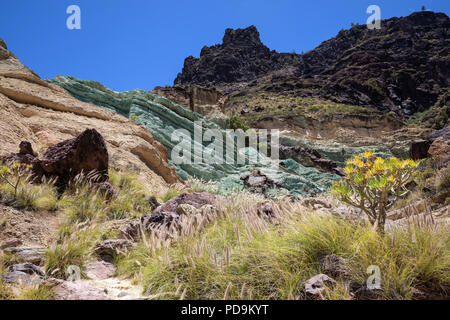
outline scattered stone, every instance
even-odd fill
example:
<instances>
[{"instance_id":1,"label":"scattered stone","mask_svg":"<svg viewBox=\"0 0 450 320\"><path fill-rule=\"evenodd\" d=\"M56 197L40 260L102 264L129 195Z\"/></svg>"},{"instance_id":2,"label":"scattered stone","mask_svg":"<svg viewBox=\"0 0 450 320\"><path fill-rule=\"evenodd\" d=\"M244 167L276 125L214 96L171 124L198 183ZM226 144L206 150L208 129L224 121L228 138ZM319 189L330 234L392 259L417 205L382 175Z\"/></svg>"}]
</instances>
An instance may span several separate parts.
<instances>
[{"instance_id":1,"label":"scattered stone","mask_svg":"<svg viewBox=\"0 0 450 320\"><path fill-rule=\"evenodd\" d=\"M194 215L198 213L198 209L193 206L189 204L180 204L177 209L176 212L178 215Z\"/></svg>"},{"instance_id":2,"label":"scattered stone","mask_svg":"<svg viewBox=\"0 0 450 320\"><path fill-rule=\"evenodd\" d=\"M328 209L332 208L332 205L325 201L315 197L311 197L309 198L305 198L301 201L301 205L302 205L308 208L316 210L323 209Z\"/></svg>"},{"instance_id":3,"label":"scattered stone","mask_svg":"<svg viewBox=\"0 0 450 320\"><path fill-rule=\"evenodd\" d=\"M109 260L116 255L126 253L133 245L131 241L124 239L109 239L95 245L95 252L104 260Z\"/></svg>"},{"instance_id":4,"label":"scattered stone","mask_svg":"<svg viewBox=\"0 0 450 320\"><path fill-rule=\"evenodd\" d=\"M273 206L272 203L268 202L257 203L257 214L260 216L274 217L275 215L275 211Z\"/></svg>"},{"instance_id":5,"label":"scattered stone","mask_svg":"<svg viewBox=\"0 0 450 320\"><path fill-rule=\"evenodd\" d=\"M88 278L95 280L102 280L110 278L114 276L116 272L117 268L111 263L110 263L103 261L94 261L87 263L85 267L85 271Z\"/></svg>"},{"instance_id":6,"label":"scattered stone","mask_svg":"<svg viewBox=\"0 0 450 320\"><path fill-rule=\"evenodd\" d=\"M350 281L349 286L350 292L356 299L361 300L373 300L378 298L380 290L378 289L369 289L365 284L361 284L355 281Z\"/></svg>"},{"instance_id":7,"label":"scattered stone","mask_svg":"<svg viewBox=\"0 0 450 320\"><path fill-rule=\"evenodd\" d=\"M305 285L305 290L306 294L311 296L315 298L321 298L322 294L322 293L326 288L335 284L335 280L332 279L328 276L324 274L319 274L309 279Z\"/></svg>"},{"instance_id":8,"label":"scattered stone","mask_svg":"<svg viewBox=\"0 0 450 320\"><path fill-rule=\"evenodd\" d=\"M16 247L22 245L22 241L20 239L16 238L12 238L4 241L0 244L0 249L4 249L12 247Z\"/></svg>"},{"instance_id":9,"label":"scattered stone","mask_svg":"<svg viewBox=\"0 0 450 320\"><path fill-rule=\"evenodd\" d=\"M350 275L350 271L347 266L344 259L343 258L336 255L327 255L321 259L319 263L321 269L324 273L329 275L333 277L334 278L348 278Z\"/></svg>"},{"instance_id":10,"label":"scattered stone","mask_svg":"<svg viewBox=\"0 0 450 320\"><path fill-rule=\"evenodd\" d=\"M152 196L150 196L148 201L152 210L153 211L161 205L157 200L156 197Z\"/></svg>"},{"instance_id":11,"label":"scattered stone","mask_svg":"<svg viewBox=\"0 0 450 320\"><path fill-rule=\"evenodd\" d=\"M243 175L240 178L244 183L245 186L250 189L251 192L258 193L264 193L271 188L281 188L283 184L276 182L263 173L259 169L255 169L252 173Z\"/></svg>"},{"instance_id":12,"label":"scattered stone","mask_svg":"<svg viewBox=\"0 0 450 320\"><path fill-rule=\"evenodd\" d=\"M36 264L40 264L44 257L45 252L45 248L37 247L12 247L4 249L5 252L10 252L16 256L19 260Z\"/></svg>"},{"instance_id":13,"label":"scattered stone","mask_svg":"<svg viewBox=\"0 0 450 320\"><path fill-rule=\"evenodd\" d=\"M121 298L129 295L127 292L123 291L121 292L116 296L119 298Z\"/></svg>"},{"instance_id":14,"label":"scattered stone","mask_svg":"<svg viewBox=\"0 0 450 320\"><path fill-rule=\"evenodd\" d=\"M18 283L24 285L36 285L42 283L42 278L36 275L31 275L27 273L20 271L12 271L1 276L2 281L6 283Z\"/></svg>"},{"instance_id":15,"label":"scattered stone","mask_svg":"<svg viewBox=\"0 0 450 320\"><path fill-rule=\"evenodd\" d=\"M78 281L58 281L56 286L54 289L55 300L109 300L104 291L91 285L85 281L80 280Z\"/></svg>"},{"instance_id":16,"label":"scattered stone","mask_svg":"<svg viewBox=\"0 0 450 320\"><path fill-rule=\"evenodd\" d=\"M82 173L91 175L92 180L98 183L108 182L108 153L105 142L100 134L94 129L87 129L76 138L63 141L55 145L49 147L41 160L35 157L30 142L22 141L19 147L20 153L7 155L4 160L7 164L16 161L33 165L32 172L35 182L40 182L43 178L50 179L56 178L58 186L63 187L73 178Z\"/></svg>"},{"instance_id":17,"label":"scattered stone","mask_svg":"<svg viewBox=\"0 0 450 320\"><path fill-rule=\"evenodd\" d=\"M191 194L185 193L164 203L156 208L152 214L143 215L139 221L136 220L131 222L127 227L120 230L121 236L123 239L136 240L141 236L141 229L145 232L149 231L155 227L163 225L168 225L176 223L179 221L180 215L187 214L209 214L215 211L214 205L221 197L221 196L204 192L200 193L193 193Z\"/></svg>"},{"instance_id":18,"label":"scattered stone","mask_svg":"<svg viewBox=\"0 0 450 320\"><path fill-rule=\"evenodd\" d=\"M45 274L43 270L39 267L31 263L27 262L28 263L16 264L10 267L10 271L13 272L22 272L31 275L36 275L41 277L45 277Z\"/></svg>"}]
</instances>

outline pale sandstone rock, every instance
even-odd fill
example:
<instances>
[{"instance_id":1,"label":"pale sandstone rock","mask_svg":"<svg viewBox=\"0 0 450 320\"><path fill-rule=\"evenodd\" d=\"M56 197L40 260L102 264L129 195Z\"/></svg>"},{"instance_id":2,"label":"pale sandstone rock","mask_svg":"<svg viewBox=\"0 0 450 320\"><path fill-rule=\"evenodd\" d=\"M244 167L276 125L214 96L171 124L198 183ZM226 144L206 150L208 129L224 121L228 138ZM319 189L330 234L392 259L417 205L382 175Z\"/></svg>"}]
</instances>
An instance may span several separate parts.
<instances>
[{"instance_id":1,"label":"pale sandstone rock","mask_svg":"<svg viewBox=\"0 0 450 320\"><path fill-rule=\"evenodd\" d=\"M182 183L180 179L175 173L175 169L168 164L166 148L153 137L145 128L122 116L97 106L79 101L71 96L62 88L42 80L30 70L23 65L13 54L0 46L0 128L0 139L1 143L0 155L16 152L18 143L23 140L30 141L34 149L41 155L48 146L75 137L88 128L95 128L105 139L110 156L110 168L125 169L139 173L139 178L152 194L161 195L166 192L170 184Z\"/></svg>"}]
</instances>

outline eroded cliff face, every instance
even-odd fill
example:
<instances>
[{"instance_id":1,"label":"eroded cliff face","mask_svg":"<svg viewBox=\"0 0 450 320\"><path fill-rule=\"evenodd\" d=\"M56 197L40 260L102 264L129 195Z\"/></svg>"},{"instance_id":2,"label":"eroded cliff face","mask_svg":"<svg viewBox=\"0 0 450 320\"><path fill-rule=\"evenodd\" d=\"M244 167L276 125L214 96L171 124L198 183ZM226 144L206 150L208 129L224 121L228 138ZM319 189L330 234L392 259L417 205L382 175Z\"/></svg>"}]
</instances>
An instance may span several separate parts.
<instances>
[{"instance_id":1,"label":"eroded cliff face","mask_svg":"<svg viewBox=\"0 0 450 320\"><path fill-rule=\"evenodd\" d=\"M175 169L168 164L167 150L161 143L154 139L151 133L141 126L118 114L100 107L80 101L74 98L61 87L42 80L18 60L16 56L6 49L6 45L0 45L0 127L1 155L17 151L19 142L23 140L30 141L34 149L41 154L50 146L67 139L74 138L86 129L95 128L105 139L110 156L110 167L117 169L126 169L139 173L140 178L152 193L163 194L170 185L181 181L175 172Z\"/></svg>"}]
</instances>

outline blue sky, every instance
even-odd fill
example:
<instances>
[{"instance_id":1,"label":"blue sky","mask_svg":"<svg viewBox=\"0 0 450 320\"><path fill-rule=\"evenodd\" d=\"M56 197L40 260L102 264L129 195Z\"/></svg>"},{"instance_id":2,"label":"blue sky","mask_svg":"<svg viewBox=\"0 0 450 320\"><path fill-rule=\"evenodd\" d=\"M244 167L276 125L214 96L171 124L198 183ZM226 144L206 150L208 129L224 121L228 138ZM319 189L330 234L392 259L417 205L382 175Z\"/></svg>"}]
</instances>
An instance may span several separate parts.
<instances>
[{"instance_id":1,"label":"blue sky","mask_svg":"<svg viewBox=\"0 0 450 320\"><path fill-rule=\"evenodd\" d=\"M382 19L408 15L425 5L427 9L450 15L450 1L446 0L348 0L334 1L314 0L310 1L294 0L228 0L224 1L204 0L157 0L39 0L15 0L2 3L0 14L0 36L23 63L35 71L43 78L52 78L57 75L70 75L83 79L96 80L117 91L130 90L136 88L150 90L157 85L171 85L177 74L182 69L184 58L190 55L198 57L202 46L221 43L225 28L242 28L254 24L260 32L262 41L270 48L280 52L307 51L336 35L341 28L349 29L351 22L365 23L368 17L366 10L370 4L380 5ZM66 8L73 3L81 8L81 30L68 30L66 26Z\"/></svg>"}]
</instances>

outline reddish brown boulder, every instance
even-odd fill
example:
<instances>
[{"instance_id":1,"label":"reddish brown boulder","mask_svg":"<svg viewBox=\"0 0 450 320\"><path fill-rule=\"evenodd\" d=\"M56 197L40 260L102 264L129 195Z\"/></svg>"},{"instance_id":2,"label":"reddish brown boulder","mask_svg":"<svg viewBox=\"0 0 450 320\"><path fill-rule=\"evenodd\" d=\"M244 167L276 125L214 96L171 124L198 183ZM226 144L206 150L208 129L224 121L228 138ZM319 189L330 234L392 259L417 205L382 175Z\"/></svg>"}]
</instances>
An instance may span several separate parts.
<instances>
[{"instance_id":1,"label":"reddish brown boulder","mask_svg":"<svg viewBox=\"0 0 450 320\"><path fill-rule=\"evenodd\" d=\"M105 193L108 199L113 196L115 191L113 186L109 184L108 167L108 151L103 137L94 129L87 129L74 139L69 139L49 147L41 160L36 157L30 142L22 141L19 146L20 151L3 157L4 163L9 164L17 162L33 165L32 174L36 183L40 183L44 177L48 179L56 179L56 184L63 190L68 182L79 174L83 173L89 176L90 180L94 183L93 188L99 189Z\"/></svg>"},{"instance_id":2,"label":"reddish brown boulder","mask_svg":"<svg viewBox=\"0 0 450 320\"><path fill-rule=\"evenodd\" d=\"M59 183L66 183L72 178L81 173L87 173L97 172L95 179L96 182L103 182L108 181L108 153L107 148L102 136L94 129L87 129L77 137L73 139L66 140L48 148L41 161L41 166L46 177L58 177Z\"/></svg>"},{"instance_id":3,"label":"reddish brown boulder","mask_svg":"<svg viewBox=\"0 0 450 320\"><path fill-rule=\"evenodd\" d=\"M30 142L26 141L22 141L19 145L19 153L13 153L3 157L2 159L4 163L10 165L15 162L19 162L25 164L32 164L40 161L39 160L35 155L35 153L33 150Z\"/></svg>"}]
</instances>

